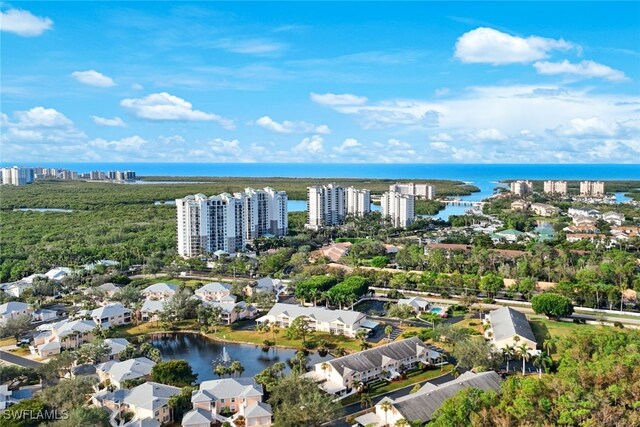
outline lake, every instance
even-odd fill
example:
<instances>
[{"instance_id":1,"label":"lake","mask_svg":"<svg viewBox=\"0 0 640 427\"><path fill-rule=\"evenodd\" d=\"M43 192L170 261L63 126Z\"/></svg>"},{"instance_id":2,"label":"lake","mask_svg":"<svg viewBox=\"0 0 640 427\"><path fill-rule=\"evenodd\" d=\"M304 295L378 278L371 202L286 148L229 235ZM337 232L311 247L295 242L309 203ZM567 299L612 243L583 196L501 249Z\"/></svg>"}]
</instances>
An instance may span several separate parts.
<instances>
[{"instance_id":1,"label":"lake","mask_svg":"<svg viewBox=\"0 0 640 427\"><path fill-rule=\"evenodd\" d=\"M240 361L244 368L243 377L251 377L278 362L282 362L286 364L288 360L294 357L296 350L292 349L273 348L265 353L260 346L243 344L217 342L197 334L183 333L169 333L165 334L153 334L150 343L160 350L163 360L174 359L183 359L187 361L198 375L198 382L219 378L213 372L214 368L222 359L224 347L231 360ZM316 363L333 359L330 355L323 357L316 352L308 356L310 366ZM291 370L287 364L286 371Z\"/></svg>"}]
</instances>

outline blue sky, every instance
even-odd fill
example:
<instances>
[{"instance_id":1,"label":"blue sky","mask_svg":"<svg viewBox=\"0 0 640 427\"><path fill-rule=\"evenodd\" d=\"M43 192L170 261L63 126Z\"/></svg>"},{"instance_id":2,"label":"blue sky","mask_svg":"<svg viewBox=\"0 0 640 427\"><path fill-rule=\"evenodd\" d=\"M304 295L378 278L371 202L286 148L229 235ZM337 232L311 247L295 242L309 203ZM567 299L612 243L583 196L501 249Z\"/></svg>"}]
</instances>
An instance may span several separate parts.
<instances>
[{"instance_id":1,"label":"blue sky","mask_svg":"<svg viewBox=\"0 0 640 427\"><path fill-rule=\"evenodd\" d=\"M1 2L1 85L2 162L24 163L74 161L415 163L640 163L640 2L630 2L364 3L68 2Z\"/></svg>"}]
</instances>

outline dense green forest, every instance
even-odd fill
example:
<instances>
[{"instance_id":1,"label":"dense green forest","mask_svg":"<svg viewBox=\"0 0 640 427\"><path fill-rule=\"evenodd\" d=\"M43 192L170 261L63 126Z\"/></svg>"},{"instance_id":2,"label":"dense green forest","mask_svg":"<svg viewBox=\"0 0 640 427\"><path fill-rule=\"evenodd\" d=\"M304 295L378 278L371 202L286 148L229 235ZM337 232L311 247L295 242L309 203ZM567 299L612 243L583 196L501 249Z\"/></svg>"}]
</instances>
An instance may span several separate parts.
<instances>
[{"instance_id":1,"label":"dense green forest","mask_svg":"<svg viewBox=\"0 0 640 427\"><path fill-rule=\"evenodd\" d=\"M127 185L100 183L52 181L36 183L22 187L1 186L0 194L0 281L15 280L32 273L45 271L53 265L76 266L101 258L113 259L126 264L141 263L150 257L170 260L175 254L175 207L168 205L155 205L154 202L172 200L189 194L202 193L210 195L226 191L240 191L247 186L260 187L270 185L279 190L286 190L291 199L305 199L307 185L327 180L267 178L212 178L210 183ZM436 184L438 193L463 194L477 188L452 181L430 181ZM339 180L342 184L386 190L391 180ZM74 212L53 212L13 211L20 208L53 208L70 209ZM305 220L304 213L292 213L291 229L300 229ZM434 209L433 202L426 202L424 209Z\"/></svg>"},{"instance_id":2,"label":"dense green forest","mask_svg":"<svg viewBox=\"0 0 640 427\"><path fill-rule=\"evenodd\" d=\"M439 427L462 426L507 426L512 425L538 427L551 426L606 426L627 427L640 425L640 333L636 331L627 332L609 328L592 331L581 331L563 338L556 344L560 358L553 363L550 373L541 376L511 377L502 384L500 394L483 392L477 389L466 389L443 403L431 425Z\"/></svg>"}]
</instances>

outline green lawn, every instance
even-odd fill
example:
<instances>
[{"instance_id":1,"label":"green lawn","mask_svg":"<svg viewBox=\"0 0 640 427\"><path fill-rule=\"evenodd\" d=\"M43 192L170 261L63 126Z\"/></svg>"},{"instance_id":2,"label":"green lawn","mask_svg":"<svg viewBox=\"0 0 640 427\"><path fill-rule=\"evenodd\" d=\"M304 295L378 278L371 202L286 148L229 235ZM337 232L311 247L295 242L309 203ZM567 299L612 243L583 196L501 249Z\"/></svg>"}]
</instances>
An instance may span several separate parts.
<instances>
[{"instance_id":1,"label":"green lawn","mask_svg":"<svg viewBox=\"0 0 640 427\"><path fill-rule=\"evenodd\" d=\"M425 371L419 371L409 374L407 378L403 380L390 382L370 390L369 394L373 397L406 387L425 381L433 379L449 373L453 370L453 365L446 365L441 368L430 369ZM340 401L345 406L354 403L359 402L361 398L357 393Z\"/></svg>"},{"instance_id":2,"label":"green lawn","mask_svg":"<svg viewBox=\"0 0 640 427\"><path fill-rule=\"evenodd\" d=\"M561 322L549 320L547 318L539 316L532 316L528 319L537 341L540 346L548 339L551 337L565 337L573 334L578 330L603 328L605 326L585 324L578 324L571 322ZM551 354L555 354L555 350Z\"/></svg>"}]
</instances>

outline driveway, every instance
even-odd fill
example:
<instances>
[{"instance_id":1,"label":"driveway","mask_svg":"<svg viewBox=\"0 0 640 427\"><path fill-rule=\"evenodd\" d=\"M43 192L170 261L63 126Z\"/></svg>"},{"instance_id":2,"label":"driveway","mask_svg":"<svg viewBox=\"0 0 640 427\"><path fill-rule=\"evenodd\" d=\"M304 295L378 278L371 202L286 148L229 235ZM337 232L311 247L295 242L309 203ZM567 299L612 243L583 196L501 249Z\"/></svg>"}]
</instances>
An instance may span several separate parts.
<instances>
[{"instance_id":1,"label":"driveway","mask_svg":"<svg viewBox=\"0 0 640 427\"><path fill-rule=\"evenodd\" d=\"M0 351L0 360L6 362L20 366L30 368L38 368L42 364L36 361L7 352L4 351Z\"/></svg>"}]
</instances>

